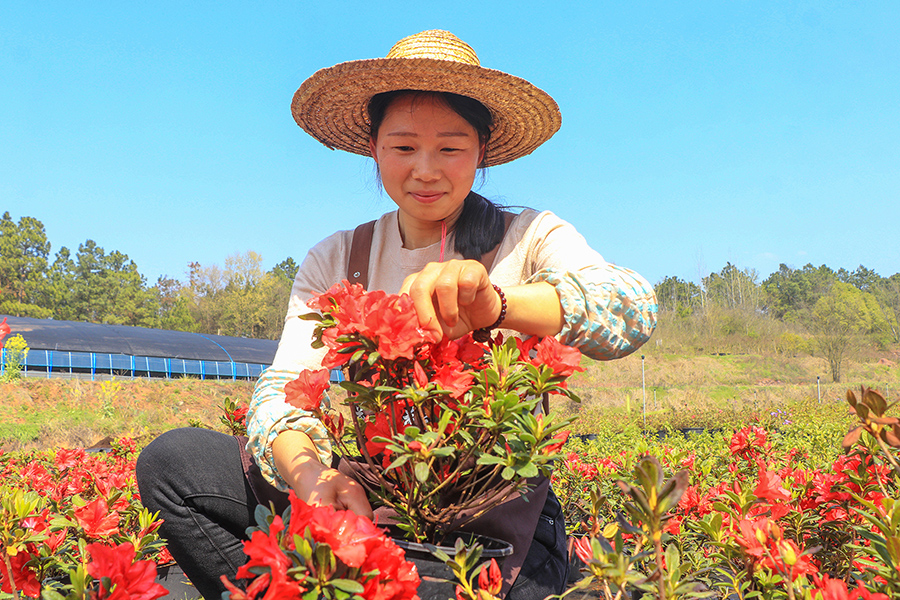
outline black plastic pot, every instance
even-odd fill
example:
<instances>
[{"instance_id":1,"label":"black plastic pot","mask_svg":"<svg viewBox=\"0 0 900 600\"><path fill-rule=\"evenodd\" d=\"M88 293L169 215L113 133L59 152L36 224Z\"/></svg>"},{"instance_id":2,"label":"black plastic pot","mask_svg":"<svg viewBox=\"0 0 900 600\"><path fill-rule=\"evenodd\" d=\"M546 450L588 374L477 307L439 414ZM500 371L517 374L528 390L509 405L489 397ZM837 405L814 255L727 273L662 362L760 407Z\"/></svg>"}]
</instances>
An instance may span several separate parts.
<instances>
[{"instance_id":1,"label":"black plastic pot","mask_svg":"<svg viewBox=\"0 0 900 600\"><path fill-rule=\"evenodd\" d=\"M171 565L157 566L157 574L156 581L170 592L159 600L202 600L202 596L190 582L184 574L182 569L175 564ZM48 586L54 584L67 585L70 583L68 575L46 578L43 584Z\"/></svg>"},{"instance_id":2,"label":"black plastic pot","mask_svg":"<svg viewBox=\"0 0 900 600\"><path fill-rule=\"evenodd\" d=\"M189 581L179 566L174 565L158 566L156 582L161 585L169 591L168 595L162 597L161 600L202 600L202 596Z\"/></svg>"},{"instance_id":3,"label":"black plastic pot","mask_svg":"<svg viewBox=\"0 0 900 600\"><path fill-rule=\"evenodd\" d=\"M428 545L410 541L401 537L395 533L393 541L405 551L406 559L415 564L421 581L417 594L421 600L447 600L455 598L456 581L451 569L431 553ZM455 542L461 537L467 545L479 542L483 549L481 557L482 561L494 558L499 560L514 553L512 545L504 541L466 532L456 532L449 534L443 545L436 547L451 557L456 555Z\"/></svg>"}]
</instances>

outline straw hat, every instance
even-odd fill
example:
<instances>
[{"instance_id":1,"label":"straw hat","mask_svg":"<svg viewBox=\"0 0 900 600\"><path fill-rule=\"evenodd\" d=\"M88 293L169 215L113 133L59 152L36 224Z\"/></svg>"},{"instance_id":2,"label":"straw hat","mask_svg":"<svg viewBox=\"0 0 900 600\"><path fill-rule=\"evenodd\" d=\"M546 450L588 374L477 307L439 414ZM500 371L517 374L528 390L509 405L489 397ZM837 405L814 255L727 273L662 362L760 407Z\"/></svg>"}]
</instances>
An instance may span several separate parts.
<instances>
[{"instance_id":1,"label":"straw hat","mask_svg":"<svg viewBox=\"0 0 900 600\"><path fill-rule=\"evenodd\" d=\"M304 82L294 95L292 109L295 120L308 133L331 149L339 149L370 157L367 106L372 96L379 93L404 89L449 92L474 98L490 109L494 120L485 160L486 166L503 164L530 153L554 134L562 124L558 105L548 94L523 79L495 70L481 67L475 50L448 31L430 30L407 37L396 43L385 58L351 61L320 70Z\"/></svg>"}]
</instances>

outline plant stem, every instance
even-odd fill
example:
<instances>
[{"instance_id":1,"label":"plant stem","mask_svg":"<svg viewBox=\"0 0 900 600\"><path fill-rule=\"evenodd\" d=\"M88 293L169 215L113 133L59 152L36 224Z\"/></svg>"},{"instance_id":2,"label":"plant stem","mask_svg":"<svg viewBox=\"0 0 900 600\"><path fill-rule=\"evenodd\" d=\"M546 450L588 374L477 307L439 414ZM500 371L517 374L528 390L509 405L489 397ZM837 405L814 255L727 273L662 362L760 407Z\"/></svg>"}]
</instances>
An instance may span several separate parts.
<instances>
[{"instance_id":1,"label":"plant stem","mask_svg":"<svg viewBox=\"0 0 900 600\"><path fill-rule=\"evenodd\" d=\"M3 553L4 562L9 579L10 585L14 599L17 600L19 599L18 591L15 582L12 566L5 548L0 549Z\"/></svg>"},{"instance_id":2,"label":"plant stem","mask_svg":"<svg viewBox=\"0 0 900 600\"><path fill-rule=\"evenodd\" d=\"M878 436L876 436L876 440L893 468L894 471L897 476L900 476L900 465L893 456L889 448L882 439Z\"/></svg>"}]
</instances>

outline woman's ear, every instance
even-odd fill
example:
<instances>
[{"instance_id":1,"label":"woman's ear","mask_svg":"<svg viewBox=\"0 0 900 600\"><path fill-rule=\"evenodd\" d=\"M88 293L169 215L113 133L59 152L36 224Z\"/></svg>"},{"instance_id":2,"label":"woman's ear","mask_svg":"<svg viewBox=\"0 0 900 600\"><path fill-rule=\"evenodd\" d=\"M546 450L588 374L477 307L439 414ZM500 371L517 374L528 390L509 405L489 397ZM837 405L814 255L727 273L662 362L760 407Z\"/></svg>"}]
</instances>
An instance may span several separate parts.
<instances>
[{"instance_id":1,"label":"woman's ear","mask_svg":"<svg viewBox=\"0 0 900 600\"><path fill-rule=\"evenodd\" d=\"M377 147L375 139L370 137L369 141L369 145L370 153L372 157L375 161L377 164L378 160L376 152L376 147Z\"/></svg>"},{"instance_id":2,"label":"woman's ear","mask_svg":"<svg viewBox=\"0 0 900 600\"><path fill-rule=\"evenodd\" d=\"M478 168L484 167L484 162L486 151L486 146L485 142L480 144L479 156L477 164Z\"/></svg>"}]
</instances>

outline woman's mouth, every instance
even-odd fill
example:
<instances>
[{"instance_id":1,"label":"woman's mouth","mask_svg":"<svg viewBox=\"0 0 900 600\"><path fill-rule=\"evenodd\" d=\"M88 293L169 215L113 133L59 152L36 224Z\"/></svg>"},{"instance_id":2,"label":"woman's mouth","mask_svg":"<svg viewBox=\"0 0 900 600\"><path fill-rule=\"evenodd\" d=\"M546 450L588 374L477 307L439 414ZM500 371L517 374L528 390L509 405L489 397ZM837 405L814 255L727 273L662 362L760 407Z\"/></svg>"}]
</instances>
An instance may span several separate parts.
<instances>
[{"instance_id":1,"label":"woman's mouth","mask_svg":"<svg viewBox=\"0 0 900 600\"><path fill-rule=\"evenodd\" d=\"M421 192L410 192L410 195L418 202L427 204L435 202L441 198L445 194L443 192L431 191L425 191Z\"/></svg>"}]
</instances>

